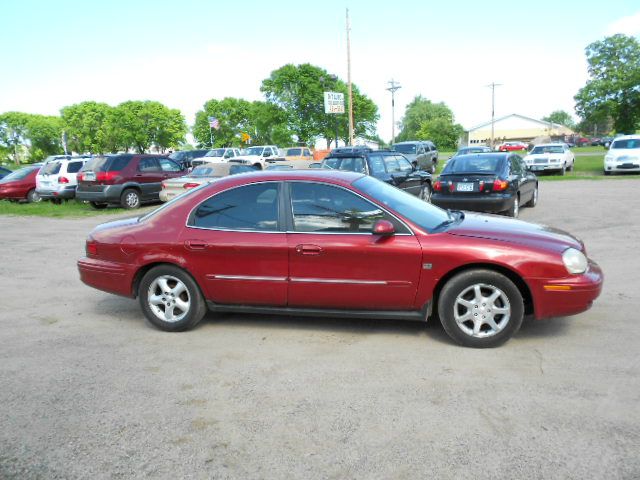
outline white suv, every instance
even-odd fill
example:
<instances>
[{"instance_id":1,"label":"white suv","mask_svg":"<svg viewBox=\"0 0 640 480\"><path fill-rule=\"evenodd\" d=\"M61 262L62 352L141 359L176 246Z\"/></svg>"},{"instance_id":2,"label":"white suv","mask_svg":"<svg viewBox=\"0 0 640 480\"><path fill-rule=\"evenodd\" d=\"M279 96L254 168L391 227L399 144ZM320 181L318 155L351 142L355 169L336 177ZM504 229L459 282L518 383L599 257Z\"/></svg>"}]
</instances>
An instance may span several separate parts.
<instances>
[{"instance_id":1,"label":"white suv","mask_svg":"<svg viewBox=\"0 0 640 480\"><path fill-rule=\"evenodd\" d=\"M625 135L615 138L612 142L609 150L605 156L604 161L604 174L609 175L615 172L640 172L640 135Z\"/></svg>"},{"instance_id":2,"label":"white suv","mask_svg":"<svg viewBox=\"0 0 640 480\"><path fill-rule=\"evenodd\" d=\"M43 200L50 200L54 203L60 204L63 199L67 200L75 197L77 185L77 174L82 167L90 158L85 157L70 157L50 161L42 167L36 177L36 191Z\"/></svg>"}]
</instances>

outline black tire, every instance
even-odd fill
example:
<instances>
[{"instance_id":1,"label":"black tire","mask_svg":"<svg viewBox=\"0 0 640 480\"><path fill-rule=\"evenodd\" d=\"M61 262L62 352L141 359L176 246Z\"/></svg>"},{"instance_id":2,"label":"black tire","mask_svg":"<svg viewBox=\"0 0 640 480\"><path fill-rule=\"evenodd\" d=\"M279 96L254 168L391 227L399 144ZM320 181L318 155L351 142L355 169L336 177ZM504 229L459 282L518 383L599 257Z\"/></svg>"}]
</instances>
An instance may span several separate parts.
<instances>
[{"instance_id":1,"label":"black tire","mask_svg":"<svg viewBox=\"0 0 640 480\"><path fill-rule=\"evenodd\" d=\"M35 190L36 189L31 189L27 194L26 199L28 203L37 203L41 201L41 197L39 195Z\"/></svg>"},{"instance_id":2,"label":"black tire","mask_svg":"<svg viewBox=\"0 0 640 480\"><path fill-rule=\"evenodd\" d=\"M611 175L612 172L610 171L604 170L604 175L607 176Z\"/></svg>"},{"instance_id":3,"label":"black tire","mask_svg":"<svg viewBox=\"0 0 640 480\"><path fill-rule=\"evenodd\" d=\"M263 170L263 168L261 164L259 163L257 163L252 166L257 170Z\"/></svg>"},{"instance_id":4,"label":"black tire","mask_svg":"<svg viewBox=\"0 0 640 480\"><path fill-rule=\"evenodd\" d=\"M140 283L138 291L139 302L146 318L155 326L164 331L173 332L189 330L197 325L202 319L207 311L206 303L198 285L188 273L178 267L170 265L162 265L153 268L146 273Z\"/></svg>"},{"instance_id":5,"label":"black tire","mask_svg":"<svg viewBox=\"0 0 640 480\"><path fill-rule=\"evenodd\" d=\"M571 163L571 164L567 169L568 171L573 172L575 163L575 161Z\"/></svg>"},{"instance_id":6,"label":"black tire","mask_svg":"<svg viewBox=\"0 0 640 480\"><path fill-rule=\"evenodd\" d=\"M52 198L51 201L52 204L57 205L61 205L62 203L62 199L58 198Z\"/></svg>"},{"instance_id":7,"label":"black tire","mask_svg":"<svg viewBox=\"0 0 640 480\"><path fill-rule=\"evenodd\" d=\"M506 211L506 215L510 217L517 218L519 213L519 194L514 195L514 200L510 208Z\"/></svg>"},{"instance_id":8,"label":"black tire","mask_svg":"<svg viewBox=\"0 0 640 480\"><path fill-rule=\"evenodd\" d=\"M425 182L422 186L418 196L420 199L428 203L429 203L431 199L432 191L431 185L427 182Z\"/></svg>"},{"instance_id":9,"label":"black tire","mask_svg":"<svg viewBox=\"0 0 640 480\"><path fill-rule=\"evenodd\" d=\"M107 208L108 206L108 204L107 203L103 203L91 201L92 202L89 202L93 209L100 210Z\"/></svg>"},{"instance_id":10,"label":"black tire","mask_svg":"<svg viewBox=\"0 0 640 480\"><path fill-rule=\"evenodd\" d=\"M140 193L137 189L129 188L124 190L121 196L120 203L123 208L128 209L135 209L139 208L141 204Z\"/></svg>"},{"instance_id":11,"label":"black tire","mask_svg":"<svg viewBox=\"0 0 640 480\"><path fill-rule=\"evenodd\" d=\"M560 175L563 176L565 175L566 171L566 166L564 163L560 172Z\"/></svg>"},{"instance_id":12,"label":"black tire","mask_svg":"<svg viewBox=\"0 0 640 480\"><path fill-rule=\"evenodd\" d=\"M501 345L511 338L519 329L522 323L524 314L524 304L522 295L513 282L505 276L495 271L480 269L475 269L460 273L449 280L440 293L438 300L438 313L444 329L453 340L464 346L476 348L491 348ZM492 294L498 294L497 298L491 302L487 301ZM498 314L495 309L501 309ZM488 322L489 317L493 325Z\"/></svg>"},{"instance_id":13,"label":"black tire","mask_svg":"<svg viewBox=\"0 0 640 480\"><path fill-rule=\"evenodd\" d=\"M527 207L531 207L532 208L536 206L538 201L539 190L538 189L538 185L536 184L532 198L523 206Z\"/></svg>"}]
</instances>

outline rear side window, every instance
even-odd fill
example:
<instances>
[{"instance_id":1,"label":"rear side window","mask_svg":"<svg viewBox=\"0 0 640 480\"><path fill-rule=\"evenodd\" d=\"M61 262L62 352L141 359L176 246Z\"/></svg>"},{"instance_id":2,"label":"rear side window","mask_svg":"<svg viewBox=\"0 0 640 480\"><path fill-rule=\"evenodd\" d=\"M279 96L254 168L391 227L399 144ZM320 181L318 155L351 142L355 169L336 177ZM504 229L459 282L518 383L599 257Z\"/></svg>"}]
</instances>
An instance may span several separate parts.
<instances>
[{"instance_id":1,"label":"rear side window","mask_svg":"<svg viewBox=\"0 0 640 480\"><path fill-rule=\"evenodd\" d=\"M50 175L54 175L59 173L61 168L61 163L59 162L51 162L42 167L39 173L42 174Z\"/></svg>"},{"instance_id":2,"label":"rear side window","mask_svg":"<svg viewBox=\"0 0 640 480\"><path fill-rule=\"evenodd\" d=\"M255 231L278 231L278 183L274 182L247 185L222 192L206 200L197 207L190 216L188 225L193 227L232 230Z\"/></svg>"},{"instance_id":3,"label":"rear side window","mask_svg":"<svg viewBox=\"0 0 640 480\"><path fill-rule=\"evenodd\" d=\"M85 162L79 161L75 161L73 162L69 162L67 166L67 172L70 173L77 173L82 167L84 163Z\"/></svg>"}]
</instances>

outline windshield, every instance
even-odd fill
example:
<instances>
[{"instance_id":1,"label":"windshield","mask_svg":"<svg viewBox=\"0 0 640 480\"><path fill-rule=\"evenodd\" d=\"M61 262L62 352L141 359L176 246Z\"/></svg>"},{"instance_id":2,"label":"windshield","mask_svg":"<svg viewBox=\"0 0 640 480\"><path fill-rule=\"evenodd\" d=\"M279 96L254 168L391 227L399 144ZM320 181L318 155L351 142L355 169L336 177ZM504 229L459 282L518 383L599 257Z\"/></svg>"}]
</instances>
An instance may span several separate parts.
<instances>
[{"instance_id":1,"label":"windshield","mask_svg":"<svg viewBox=\"0 0 640 480\"><path fill-rule=\"evenodd\" d=\"M416 153L416 145L414 144L397 144L393 145L393 150L403 153L414 154Z\"/></svg>"},{"instance_id":2,"label":"windshield","mask_svg":"<svg viewBox=\"0 0 640 480\"><path fill-rule=\"evenodd\" d=\"M26 167L21 169L20 169L9 174L0 180L0 183L2 183L24 179L26 177L35 170L37 170L37 167Z\"/></svg>"},{"instance_id":3,"label":"windshield","mask_svg":"<svg viewBox=\"0 0 640 480\"><path fill-rule=\"evenodd\" d=\"M611 149L636 149L640 148L640 139L624 139L622 140L617 140L612 143Z\"/></svg>"},{"instance_id":4,"label":"windshield","mask_svg":"<svg viewBox=\"0 0 640 480\"><path fill-rule=\"evenodd\" d=\"M535 154L556 153L563 153L564 151L563 147L559 146L537 146L529 153L531 154Z\"/></svg>"},{"instance_id":5,"label":"windshield","mask_svg":"<svg viewBox=\"0 0 640 480\"><path fill-rule=\"evenodd\" d=\"M248 155L254 155L258 156L262 155L263 151L263 147L252 147L247 149L245 154Z\"/></svg>"},{"instance_id":6,"label":"windshield","mask_svg":"<svg viewBox=\"0 0 640 480\"><path fill-rule=\"evenodd\" d=\"M205 155L205 157L223 157L225 149L215 149L208 151Z\"/></svg>"},{"instance_id":7,"label":"windshield","mask_svg":"<svg viewBox=\"0 0 640 480\"><path fill-rule=\"evenodd\" d=\"M441 174L474 173L492 173L497 171L499 163L501 162L502 157L498 157L486 154L481 155L464 155L451 158L444 168Z\"/></svg>"},{"instance_id":8,"label":"windshield","mask_svg":"<svg viewBox=\"0 0 640 480\"><path fill-rule=\"evenodd\" d=\"M387 206L391 209L425 230L430 233L442 226L452 222L452 217L448 212L422 200L415 196L381 181L369 176L365 176L353 182L353 186L377 201Z\"/></svg>"}]
</instances>

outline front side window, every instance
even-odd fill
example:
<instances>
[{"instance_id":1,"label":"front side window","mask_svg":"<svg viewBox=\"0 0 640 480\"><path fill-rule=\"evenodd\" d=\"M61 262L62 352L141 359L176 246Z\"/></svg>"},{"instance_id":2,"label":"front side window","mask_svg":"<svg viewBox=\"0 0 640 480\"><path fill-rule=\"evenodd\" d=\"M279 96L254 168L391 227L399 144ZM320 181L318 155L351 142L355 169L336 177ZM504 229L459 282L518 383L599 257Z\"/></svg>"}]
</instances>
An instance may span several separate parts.
<instances>
[{"instance_id":1,"label":"front side window","mask_svg":"<svg viewBox=\"0 0 640 480\"><path fill-rule=\"evenodd\" d=\"M182 169L174 162L170 160L166 159L160 159L160 164L162 171L167 172L180 172Z\"/></svg>"},{"instance_id":2,"label":"front side window","mask_svg":"<svg viewBox=\"0 0 640 480\"><path fill-rule=\"evenodd\" d=\"M294 228L295 232L342 233L371 233L374 223L381 219L390 220L395 226L397 232L407 232L406 228L397 220L372 203L357 195L342 188L324 184L297 182L291 182L291 197Z\"/></svg>"},{"instance_id":3,"label":"front side window","mask_svg":"<svg viewBox=\"0 0 640 480\"><path fill-rule=\"evenodd\" d=\"M157 160L154 158L142 158L139 162L138 170L141 172L156 172L160 170Z\"/></svg>"},{"instance_id":4,"label":"front side window","mask_svg":"<svg viewBox=\"0 0 640 480\"><path fill-rule=\"evenodd\" d=\"M412 165L406 158L402 157L396 157L397 159L400 170L404 173L409 173L413 171L413 167Z\"/></svg>"},{"instance_id":5,"label":"front side window","mask_svg":"<svg viewBox=\"0 0 640 480\"><path fill-rule=\"evenodd\" d=\"M387 172L390 173L397 173L401 171L399 163L396 156L387 156L385 157L384 158L384 163L386 167Z\"/></svg>"},{"instance_id":6,"label":"front side window","mask_svg":"<svg viewBox=\"0 0 640 480\"><path fill-rule=\"evenodd\" d=\"M272 182L246 185L219 193L201 203L192 213L188 221L188 226L204 228L231 230L260 231L278 231L278 182Z\"/></svg>"}]
</instances>

